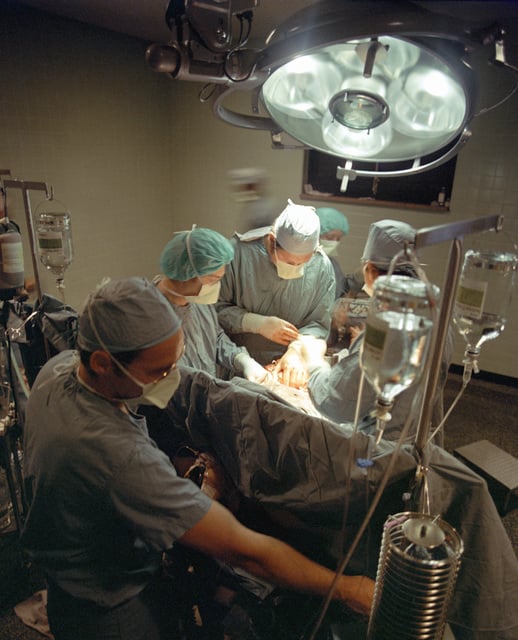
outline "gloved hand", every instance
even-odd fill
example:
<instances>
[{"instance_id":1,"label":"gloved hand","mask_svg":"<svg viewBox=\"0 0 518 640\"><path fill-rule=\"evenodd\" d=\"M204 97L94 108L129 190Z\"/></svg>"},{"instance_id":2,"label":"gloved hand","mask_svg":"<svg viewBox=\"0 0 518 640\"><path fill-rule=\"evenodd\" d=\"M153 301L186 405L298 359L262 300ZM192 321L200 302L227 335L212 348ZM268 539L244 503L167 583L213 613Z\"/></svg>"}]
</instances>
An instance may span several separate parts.
<instances>
[{"instance_id":1,"label":"gloved hand","mask_svg":"<svg viewBox=\"0 0 518 640\"><path fill-rule=\"evenodd\" d=\"M274 371L279 381L288 386L299 388L306 387L311 370L321 366L327 366L324 357L327 348L326 341L310 336L301 336L290 344L286 352L276 364Z\"/></svg>"},{"instance_id":2,"label":"gloved hand","mask_svg":"<svg viewBox=\"0 0 518 640\"><path fill-rule=\"evenodd\" d=\"M243 318L242 325L242 330L245 332L257 333L272 341L282 345L287 345L300 336L298 330L294 325L287 321L275 316L265 316L253 313L246 313Z\"/></svg>"},{"instance_id":3,"label":"gloved hand","mask_svg":"<svg viewBox=\"0 0 518 640\"><path fill-rule=\"evenodd\" d=\"M244 378L254 382L263 383L270 374L265 368L252 358L246 352L241 352L234 357L234 368L240 372Z\"/></svg>"},{"instance_id":4,"label":"gloved hand","mask_svg":"<svg viewBox=\"0 0 518 640\"><path fill-rule=\"evenodd\" d=\"M297 351L288 349L284 355L278 360L273 371L276 376L278 381L288 386L296 388L304 388L308 382L309 376L306 365L302 357Z\"/></svg>"}]
</instances>

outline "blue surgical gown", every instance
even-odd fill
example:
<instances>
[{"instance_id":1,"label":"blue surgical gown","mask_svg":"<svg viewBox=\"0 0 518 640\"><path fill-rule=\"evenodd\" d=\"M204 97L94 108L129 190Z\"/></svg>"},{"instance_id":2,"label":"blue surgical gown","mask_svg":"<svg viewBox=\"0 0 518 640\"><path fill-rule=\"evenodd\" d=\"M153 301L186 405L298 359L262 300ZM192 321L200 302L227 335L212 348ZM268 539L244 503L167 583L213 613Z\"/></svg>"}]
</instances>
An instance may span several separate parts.
<instances>
[{"instance_id":1,"label":"blue surgical gown","mask_svg":"<svg viewBox=\"0 0 518 640\"><path fill-rule=\"evenodd\" d=\"M266 316L277 316L295 325L303 335L309 335L326 340L330 329L330 311L335 295L335 280L333 268L328 257L319 248L305 266L303 277L293 279L281 279L266 249L263 236L249 241L244 241L236 237L232 239L235 251L234 258L228 266L222 281L220 297L216 306L220 323L232 340L238 344L246 346L251 356L264 365L281 356L286 348L257 334L242 332L242 323L245 313L250 312Z\"/></svg>"}]
</instances>

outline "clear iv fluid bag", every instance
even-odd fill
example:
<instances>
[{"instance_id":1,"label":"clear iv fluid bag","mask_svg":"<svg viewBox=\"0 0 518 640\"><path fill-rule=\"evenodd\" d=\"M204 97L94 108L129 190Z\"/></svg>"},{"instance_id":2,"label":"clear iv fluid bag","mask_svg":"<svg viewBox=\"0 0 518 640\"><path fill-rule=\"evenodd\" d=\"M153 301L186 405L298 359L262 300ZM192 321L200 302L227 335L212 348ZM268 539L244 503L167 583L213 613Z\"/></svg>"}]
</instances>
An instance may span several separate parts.
<instances>
[{"instance_id":1,"label":"clear iv fluid bag","mask_svg":"<svg viewBox=\"0 0 518 640\"><path fill-rule=\"evenodd\" d=\"M40 214L37 225L37 236L38 252L41 262L46 268L58 277L62 277L65 270L71 263L73 259L73 251L71 231L70 215L66 212L58 213L46 212Z\"/></svg>"},{"instance_id":2,"label":"clear iv fluid bag","mask_svg":"<svg viewBox=\"0 0 518 640\"><path fill-rule=\"evenodd\" d=\"M367 322L362 352L362 367L365 375L377 394L387 401L394 399L397 395L414 383L420 375L426 353L427 341L431 326L431 322L413 314L386 310Z\"/></svg>"},{"instance_id":3,"label":"clear iv fluid bag","mask_svg":"<svg viewBox=\"0 0 518 640\"><path fill-rule=\"evenodd\" d=\"M511 300L511 294L518 266L518 256L512 253L475 251L471 250L466 253L456 297L453 320L469 349L479 351L482 344L499 336L505 328L507 311Z\"/></svg>"},{"instance_id":4,"label":"clear iv fluid bag","mask_svg":"<svg viewBox=\"0 0 518 640\"><path fill-rule=\"evenodd\" d=\"M376 282L366 323L365 333L360 356L360 364L366 378L380 399L390 403L398 394L419 380L423 370L429 345L432 325L429 297L426 284L418 280L404 276L381 276Z\"/></svg>"}]
</instances>

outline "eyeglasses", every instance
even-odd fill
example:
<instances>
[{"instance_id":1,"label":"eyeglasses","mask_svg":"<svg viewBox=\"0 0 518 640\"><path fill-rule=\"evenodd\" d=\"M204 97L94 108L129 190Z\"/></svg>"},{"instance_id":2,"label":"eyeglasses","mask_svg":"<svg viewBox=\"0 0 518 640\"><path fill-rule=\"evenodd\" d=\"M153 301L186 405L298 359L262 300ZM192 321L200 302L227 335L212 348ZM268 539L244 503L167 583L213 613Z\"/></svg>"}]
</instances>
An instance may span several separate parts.
<instances>
[{"instance_id":1,"label":"eyeglasses","mask_svg":"<svg viewBox=\"0 0 518 640\"><path fill-rule=\"evenodd\" d=\"M156 384L165 378L167 378L177 367L178 363L181 359L185 353L186 348L184 343L182 351L179 357L176 362L175 362L166 370L155 379L147 384L152 384L152 385Z\"/></svg>"}]
</instances>

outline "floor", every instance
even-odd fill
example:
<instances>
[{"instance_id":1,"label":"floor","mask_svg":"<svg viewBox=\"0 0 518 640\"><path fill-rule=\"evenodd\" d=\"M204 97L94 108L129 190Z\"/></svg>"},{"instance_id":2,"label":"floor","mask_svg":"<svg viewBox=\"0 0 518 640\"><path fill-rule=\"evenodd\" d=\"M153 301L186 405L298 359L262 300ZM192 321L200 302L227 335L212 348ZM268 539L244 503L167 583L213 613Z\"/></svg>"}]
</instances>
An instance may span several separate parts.
<instances>
[{"instance_id":1,"label":"floor","mask_svg":"<svg viewBox=\"0 0 518 640\"><path fill-rule=\"evenodd\" d=\"M445 427L445 448L450 451L460 446L483 439L489 440L497 446L518 458L518 438L516 438L516 416L518 412L518 391L515 384L501 384L474 377L467 389L454 408ZM43 581L37 571L23 562L19 551L15 532L8 533L4 530L0 535L0 640L41 640L44 636L24 625L13 613L13 606L44 586ZM502 518L516 554L518 554L518 495L512 509ZM461 379L457 373L450 373L445 393L445 406L448 408L460 389ZM443 640L455 640L448 629Z\"/></svg>"}]
</instances>

